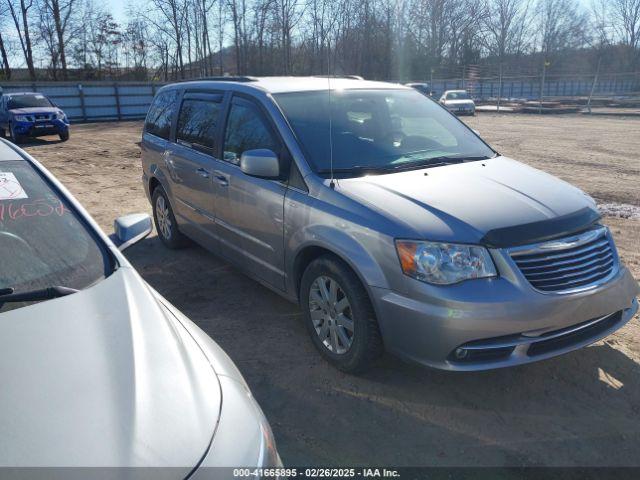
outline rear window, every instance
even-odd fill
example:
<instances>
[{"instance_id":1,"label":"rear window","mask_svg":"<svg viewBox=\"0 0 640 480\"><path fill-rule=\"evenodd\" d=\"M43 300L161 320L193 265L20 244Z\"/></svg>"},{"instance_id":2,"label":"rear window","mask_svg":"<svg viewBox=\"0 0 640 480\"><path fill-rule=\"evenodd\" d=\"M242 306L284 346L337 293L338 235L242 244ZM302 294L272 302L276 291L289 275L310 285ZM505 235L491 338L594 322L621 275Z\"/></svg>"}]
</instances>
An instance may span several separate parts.
<instances>
[{"instance_id":1,"label":"rear window","mask_svg":"<svg viewBox=\"0 0 640 480\"><path fill-rule=\"evenodd\" d=\"M221 105L219 101L222 97L220 96L210 96L210 98L184 98L179 114L176 138L179 142L210 155L214 155L217 147L216 143L217 127L221 110Z\"/></svg>"},{"instance_id":2,"label":"rear window","mask_svg":"<svg viewBox=\"0 0 640 480\"><path fill-rule=\"evenodd\" d=\"M145 127L145 131L164 139L169 139L170 135L172 118L177 98L178 91L167 91L157 95L152 103L146 118Z\"/></svg>"},{"instance_id":3,"label":"rear window","mask_svg":"<svg viewBox=\"0 0 640 480\"><path fill-rule=\"evenodd\" d=\"M12 288L17 293L55 286L63 286L76 289L84 289L109 275L112 267L109 255L102 244L97 241L66 200L58 194L28 162L20 161L0 162L0 250L2 257L0 272L0 289ZM19 307L23 304L0 303L0 312Z\"/></svg>"}]
</instances>

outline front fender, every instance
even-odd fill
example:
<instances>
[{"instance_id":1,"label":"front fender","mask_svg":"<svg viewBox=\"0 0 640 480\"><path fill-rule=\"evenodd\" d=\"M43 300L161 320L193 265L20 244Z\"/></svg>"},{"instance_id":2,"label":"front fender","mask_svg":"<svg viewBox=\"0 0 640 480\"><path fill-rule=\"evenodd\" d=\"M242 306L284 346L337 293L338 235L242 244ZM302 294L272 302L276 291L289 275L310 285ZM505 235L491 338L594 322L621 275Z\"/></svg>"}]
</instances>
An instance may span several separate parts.
<instances>
[{"instance_id":1,"label":"front fender","mask_svg":"<svg viewBox=\"0 0 640 480\"><path fill-rule=\"evenodd\" d=\"M341 229L336 227L317 224L319 225L310 225L298 231L289 238L287 251L292 252L291 258L293 259L288 266L288 278L296 278L297 259L307 248L322 248L336 255L349 265L359 277L366 288L372 287L389 288L389 283L379 263L369 252L364 245L384 241L379 233L372 231Z\"/></svg>"}]
</instances>

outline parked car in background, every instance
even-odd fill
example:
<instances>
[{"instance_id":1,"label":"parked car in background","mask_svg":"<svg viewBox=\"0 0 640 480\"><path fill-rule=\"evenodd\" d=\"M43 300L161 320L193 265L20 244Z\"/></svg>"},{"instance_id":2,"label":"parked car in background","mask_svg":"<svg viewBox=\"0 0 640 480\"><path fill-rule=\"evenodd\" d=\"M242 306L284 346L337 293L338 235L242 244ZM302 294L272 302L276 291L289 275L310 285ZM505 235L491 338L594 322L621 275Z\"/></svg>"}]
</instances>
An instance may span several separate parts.
<instances>
[{"instance_id":1,"label":"parked car in background","mask_svg":"<svg viewBox=\"0 0 640 480\"><path fill-rule=\"evenodd\" d=\"M64 111L55 105L49 98L42 94L31 92L13 92L0 95L0 137L9 136L14 143L20 143L29 138L51 135L58 135L61 141L67 141L70 135L69 126L69 121Z\"/></svg>"},{"instance_id":2,"label":"parked car in background","mask_svg":"<svg viewBox=\"0 0 640 480\"><path fill-rule=\"evenodd\" d=\"M465 90L449 90L444 92L440 99L440 103L453 113L460 115L475 115L475 104L469 93Z\"/></svg>"},{"instance_id":3,"label":"parked car in background","mask_svg":"<svg viewBox=\"0 0 640 480\"><path fill-rule=\"evenodd\" d=\"M407 83L406 86L413 88L421 93L422 93L427 96L432 96L433 92L429 84L427 83Z\"/></svg>"},{"instance_id":4,"label":"parked car in background","mask_svg":"<svg viewBox=\"0 0 640 480\"><path fill-rule=\"evenodd\" d=\"M480 370L528 363L580 348L610 334L628 322L637 310L638 284L619 260L610 231L601 224L595 202L582 191L547 174L500 155L458 119L412 88L395 84L344 79L293 78L244 78L187 82L162 87L148 112L141 143L144 188L152 204L159 237L168 248L183 247L188 236L240 267L251 276L301 306L308 331L319 352L336 367L353 373L367 368L384 349L424 365L451 370Z\"/></svg>"},{"instance_id":5,"label":"parked car in background","mask_svg":"<svg viewBox=\"0 0 640 480\"><path fill-rule=\"evenodd\" d=\"M41 165L18 147L0 139L0 353L0 432L0 467L175 467L159 476L166 478L174 472L176 478L196 478L205 466L280 466L271 429L238 369L218 345L142 279L120 251L145 237L152 230L152 219L146 214L129 215L116 220L112 243L70 193ZM136 472L131 470L121 474L135 479Z\"/></svg>"}]
</instances>

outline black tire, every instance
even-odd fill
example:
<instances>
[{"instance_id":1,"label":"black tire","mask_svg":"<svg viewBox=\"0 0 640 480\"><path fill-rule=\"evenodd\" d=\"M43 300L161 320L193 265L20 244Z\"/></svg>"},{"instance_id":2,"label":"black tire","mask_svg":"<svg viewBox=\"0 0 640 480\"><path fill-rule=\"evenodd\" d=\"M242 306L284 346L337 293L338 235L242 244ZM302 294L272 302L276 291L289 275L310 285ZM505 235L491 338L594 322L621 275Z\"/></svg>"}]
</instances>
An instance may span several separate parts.
<instances>
[{"instance_id":1,"label":"black tire","mask_svg":"<svg viewBox=\"0 0 640 480\"><path fill-rule=\"evenodd\" d=\"M59 134L59 137L62 142L66 142L70 137L70 133L68 130L65 132L63 132Z\"/></svg>"},{"instance_id":2,"label":"black tire","mask_svg":"<svg viewBox=\"0 0 640 480\"><path fill-rule=\"evenodd\" d=\"M1 138L5 139L6 137L6 133L4 129L5 128L0 128L0 138Z\"/></svg>"},{"instance_id":3,"label":"black tire","mask_svg":"<svg viewBox=\"0 0 640 480\"><path fill-rule=\"evenodd\" d=\"M375 313L368 295L360 280L350 267L333 255L324 255L313 261L306 269L301 280L300 291L300 304L303 310L305 323L314 344L324 358L338 369L348 373L360 373L370 368L383 351L383 344ZM315 308L319 312L315 303L311 306L312 287L317 280L324 277L337 282L343 294L348 300L351 319L353 323L352 342L346 352L340 353L332 351L324 342L316 328L312 319L311 309Z\"/></svg>"},{"instance_id":4,"label":"black tire","mask_svg":"<svg viewBox=\"0 0 640 480\"><path fill-rule=\"evenodd\" d=\"M167 196L163 188L159 186L154 189L152 196L152 202L154 222L158 236L164 245L171 249L179 249L184 247L188 244L188 240L178 229L177 223ZM160 199L161 197L166 209L165 214L170 222L170 229L162 228L162 215L159 215Z\"/></svg>"},{"instance_id":5,"label":"black tire","mask_svg":"<svg viewBox=\"0 0 640 480\"><path fill-rule=\"evenodd\" d=\"M10 137L11 141L15 144L20 144L24 142L25 137L21 135L15 134L12 127L11 126L9 127L10 131Z\"/></svg>"}]
</instances>

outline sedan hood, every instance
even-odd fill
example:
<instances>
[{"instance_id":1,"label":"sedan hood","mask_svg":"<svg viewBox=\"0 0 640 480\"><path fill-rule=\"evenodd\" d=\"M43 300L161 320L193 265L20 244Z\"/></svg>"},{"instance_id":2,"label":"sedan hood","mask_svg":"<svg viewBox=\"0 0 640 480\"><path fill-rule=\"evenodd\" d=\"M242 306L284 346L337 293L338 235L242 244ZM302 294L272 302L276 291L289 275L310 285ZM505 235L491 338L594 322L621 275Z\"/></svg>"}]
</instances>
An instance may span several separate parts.
<instances>
[{"instance_id":1,"label":"sedan hood","mask_svg":"<svg viewBox=\"0 0 640 480\"><path fill-rule=\"evenodd\" d=\"M23 115L44 114L54 114L61 110L56 107L27 107L25 108L21 108L9 110L10 113L14 115Z\"/></svg>"},{"instance_id":2,"label":"sedan hood","mask_svg":"<svg viewBox=\"0 0 640 480\"><path fill-rule=\"evenodd\" d=\"M218 420L221 403L221 394L218 379L204 355L190 335L158 303L146 285L130 267L121 267L109 277L91 288L65 297L36 304L0 314L0 429L4 441L0 441L0 466L140 466L177 467L185 471L175 473L182 478L198 464L210 445Z\"/></svg>"},{"instance_id":3,"label":"sedan hood","mask_svg":"<svg viewBox=\"0 0 640 480\"><path fill-rule=\"evenodd\" d=\"M400 223L404 228L404 235L414 238L456 242L492 244L496 246L525 243L540 239L540 231L550 238L566 232L567 226L580 227L576 222L585 221L591 223L598 217L594 201L577 188L548 174L504 157L398 173L339 180L336 190L366 205L396 224ZM511 238L512 228L518 234ZM505 245L495 245L502 241ZM542 225L551 228L538 228ZM487 238L495 239L488 243Z\"/></svg>"}]
</instances>

